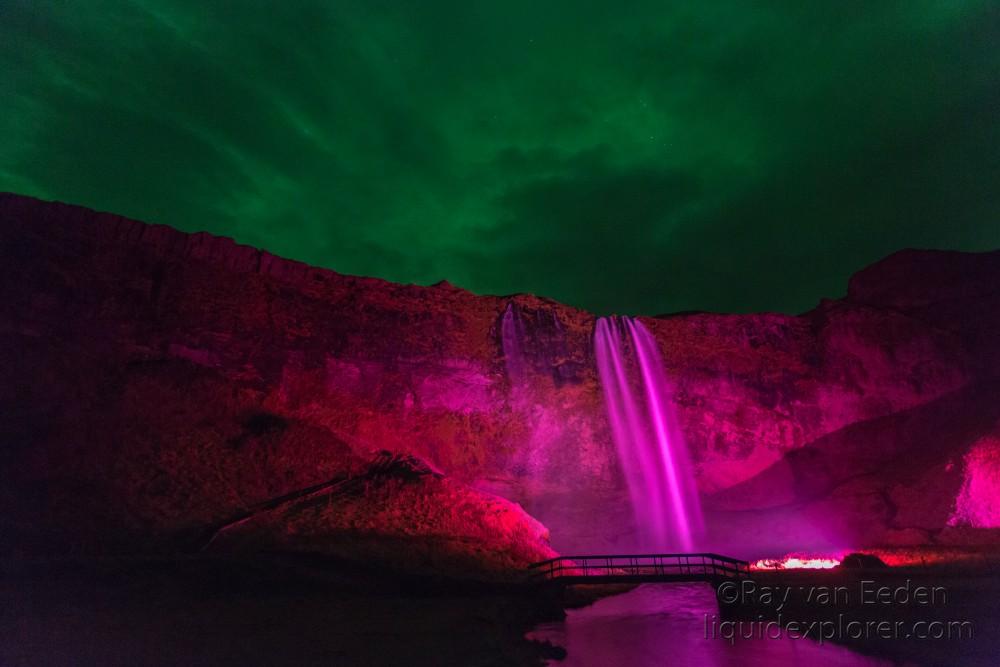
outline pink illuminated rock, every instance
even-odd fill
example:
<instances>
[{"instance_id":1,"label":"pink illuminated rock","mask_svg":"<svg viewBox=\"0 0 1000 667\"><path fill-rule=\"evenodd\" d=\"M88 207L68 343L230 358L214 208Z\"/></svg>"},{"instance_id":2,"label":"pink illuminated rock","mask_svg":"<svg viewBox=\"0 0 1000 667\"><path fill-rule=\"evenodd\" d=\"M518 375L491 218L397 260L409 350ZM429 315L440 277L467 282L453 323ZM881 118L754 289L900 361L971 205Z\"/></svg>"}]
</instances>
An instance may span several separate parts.
<instances>
[{"instance_id":1,"label":"pink illuminated rock","mask_svg":"<svg viewBox=\"0 0 1000 667\"><path fill-rule=\"evenodd\" d=\"M420 457L455 482L514 501L551 529L553 545L561 551L613 551L633 542L636 530L606 411L592 343L596 319L588 313L534 295L478 296L451 286L423 287L336 274L205 234L187 234L77 207L0 194L0 433L4 434L0 504L7 526L0 550L30 553L162 548L268 498L325 481L385 450ZM853 277L848 295L799 316L694 314L637 319L651 334L672 392L679 432L687 443L712 538L743 556L753 540L766 538L773 554L807 548L805 540L850 548L889 542L925 542L943 537L966 483L969 448L996 423L998 369L1000 255L907 251L888 258Z\"/></svg>"},{"instance_id":2,"label":"pink illuminated rock","mask_svg":"<svg viewBox=\"0 0 1000 667\"><path fill-rule=\"evenodd\" d=\"M968 451L963 462L964 470L962 486L955 503L955 512L948 523L957 526L969 526L977 528L1000 528L1000 438L996 431L976 441Z\"/></svg>"},{"instance_id":3,"label":"pink illuminated rock","mask_svg":"<svg viewBox=\"0 0 1000 667\"><path fill-rule=\"evenodd\" d=\"M214 553L238 553L266 551L320 553L377 564L395 571L427 575L517 581L528 565L557 556L548 544L548 531L513 502L468 488L412 459L383 455L367 466L312 492L270 505L222 526L213 535L204 550Z\"/></svg>"}]
</instances>

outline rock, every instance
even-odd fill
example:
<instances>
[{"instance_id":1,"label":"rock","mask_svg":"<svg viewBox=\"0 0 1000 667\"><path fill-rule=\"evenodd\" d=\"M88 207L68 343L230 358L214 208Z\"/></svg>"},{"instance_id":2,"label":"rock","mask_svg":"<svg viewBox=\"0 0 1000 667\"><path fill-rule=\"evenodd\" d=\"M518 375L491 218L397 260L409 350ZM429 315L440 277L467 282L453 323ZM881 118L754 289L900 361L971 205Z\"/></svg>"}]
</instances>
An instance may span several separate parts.
<instances>
[{"instance_id":1,"label":"rock","mask_svg":"<svg viewBox=\"0 0 1000 667\"><path fill-rule=\"evenodd\" d=\"M633 530L592 356L593 315L534 295L480 296L451 286L423 287L337 274L206 234L189 234L85 209L7 194L0 197L0 430L6 436L0 456L0 505L12 534L0 550L35 554L173 548L196 533L275 497L366 469L377 451L417 458L446 477L413 482L444 500L457 484L514 501L552 530L553 545L561 551L627 549ZM808 532L819 541L848 540L856 547L903 534L933 536L947 524L963 483L968 447L991 428L990 404L998 358L1000 255L906 251L870 267L853 278L846 299L825 301L805 315L692 313L642 319L660 346L675 393L676 413L719 530L738 555L759 534L783 538L793 550ZM524 373L515 382L507 371L501 336L503 315L514 307L521 321ZM311 520L312 532L339 523L326 515Z\"/></svg>"},{"instance_id":2,"label":"rock","mask_svg":"<svg viewBox=\"0 0 1000 667\"><path fill-rule=\"evenodd\" d=\"M949 526L966 526L975 528L990 529L1000 528L1000 424L996 424L992 430L978 439L970 446L961 462L962 485L954 504L954 511L948 522Z\"/></svg>"},{"instance_id":3,"label":"rock","mask_svg":"<svg viewBox=\"0 0 1000 667\"><path fill-rule=\"evenodd\" d=\"M321 554L354 560L393 572L445 578L466 578L517 582L529 564L557 556L548 544L548 530L512 502L471 489L446 477L413 457L382 453L365 469L303 493L268 503L218 527L203 550L222 553L292 552Z\"/></svg>"},{"instance_id":4,"label":"rock","mask_svg":"<svg viewBox=\"0 0 1000 667\"><path fill-rule=\"evenodd\" d=\"M885 569L889 566L875 555L856 552L845 555L842 559L838 567L842 569Z\"/></svg>"},{"instance_id":5,"label":"rock","mask_svg":"<svg viewBox=\"0 0 1000 667\"><path fill-rule=\"evenodd\" d=\"M996 333L1000 327L1000 290L996 289L1000 275L1000 250L982 253L967 253L952 251L905 250L896 253L856 274L849 282L848 301L894 310L946 330L956 332L976 359L978 374L1000 375L1000 348L997 344Z\"/></svg>"}]
</instances>

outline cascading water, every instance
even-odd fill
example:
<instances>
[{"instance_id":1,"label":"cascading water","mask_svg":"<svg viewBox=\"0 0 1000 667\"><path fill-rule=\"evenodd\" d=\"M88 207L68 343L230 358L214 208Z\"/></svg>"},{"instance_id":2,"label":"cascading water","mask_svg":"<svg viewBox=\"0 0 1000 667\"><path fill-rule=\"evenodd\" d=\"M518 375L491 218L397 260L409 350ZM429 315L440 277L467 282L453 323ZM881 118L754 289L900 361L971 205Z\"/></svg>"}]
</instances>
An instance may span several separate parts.
<instances>
[{"instance_id":1,"label":"cascading water","mask_svg":"<svg viewBox=\"0 0 1000 667\"><path fill-rule=\"evenodd\" d=\"M612 434L629 491L637 526L639 548L655 550L681 549L690 552L702 527L701 510L686 447L673 415L670 389L655 339L639 321L625 316L598 319L595 335L595 351Z\"/></svg>"},{"instance_id":2,"label":"cascading water","mask_svg":"<svg viewBox=\"0 0 1000 667\"><path fill-rule=\"evenodd\" d=\"M527 365L521 342L523 338L523 332L524 328L518 308L514 303L509 303L503 315L501 322L501 340L505 363L509 379L516 388L524 378Z\"/></svg>"}]
</instances>

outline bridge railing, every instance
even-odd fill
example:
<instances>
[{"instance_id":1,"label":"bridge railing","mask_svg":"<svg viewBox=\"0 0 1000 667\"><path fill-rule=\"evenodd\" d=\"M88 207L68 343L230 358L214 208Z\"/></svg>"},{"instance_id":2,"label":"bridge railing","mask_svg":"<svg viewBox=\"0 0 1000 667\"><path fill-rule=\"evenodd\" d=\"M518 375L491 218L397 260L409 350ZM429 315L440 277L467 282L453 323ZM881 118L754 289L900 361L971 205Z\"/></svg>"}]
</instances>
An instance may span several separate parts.
<instances>
[{"instance_id":1,"label":"bridge railing","mask_svg":"<svg viewBox=\"0 0 1000 667\"><path fill-rule=\"evenodd\" d=\"M685 553L677 554L592 555L584 556L564 556L532 564L529 568L531 578L553 580L563 579L584 580L588 578L619 581L636 580L707 580L719 578L741 578L749 575L749 564L745 561L711 553Z\"/></svg>"}]
</instances>

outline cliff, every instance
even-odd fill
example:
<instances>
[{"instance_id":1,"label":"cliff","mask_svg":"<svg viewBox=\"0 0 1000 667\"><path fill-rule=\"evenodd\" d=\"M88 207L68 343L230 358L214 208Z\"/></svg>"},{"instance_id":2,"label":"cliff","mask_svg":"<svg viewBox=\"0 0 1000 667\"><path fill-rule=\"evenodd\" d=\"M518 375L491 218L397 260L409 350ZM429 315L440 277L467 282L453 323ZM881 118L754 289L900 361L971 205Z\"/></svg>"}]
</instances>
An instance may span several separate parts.
<instances>
[{"instance_id":1,"label":"cliff","mask_svg":"<svg viewBox=\"0 0 1000 667\"><path fill-rule=\"evenodd\" d=\"M3 549L23 553L171 548L274 498L345 476L363 476L382 450L426 462L449 486L428 491L503 510L534 545L508 561L521 562L547 550L542 530L514 502L551 529L552 545L561 550L622 548L632 539L626 497L605 418L591 344L593 315L534 295L479 296L443 283L428 288L316 269L220 238L8 194L0 196L0 430L3 434L1 504L9 536ZM992 473L974 472L971 462L990 461L997 402L1000 255L904 251L858 273L845 296L799 316L695 314L642 318L657 340L676 390L675 405L715 527L705 543L735 551L828 544L925 543L961 533L963 540L991 540L989 520L968 521ZM364 521L344 524L342 513L314 518L313 533L327 526L350 543L352 531L389 542L408 536L400 524L383 531L373 507L392 497L403 513L425 505L413 486L350 501ZM501 335L505 314L518 320L518 373L511 378ZM261 518L254 531L271 534L301 507ZM450 536L458 519L428 521L427 539ZM482 531L472 531L474 549L498 549ZM907 519L907 507L942 507L934 515Z\"/></svg>"}]
</instances>

